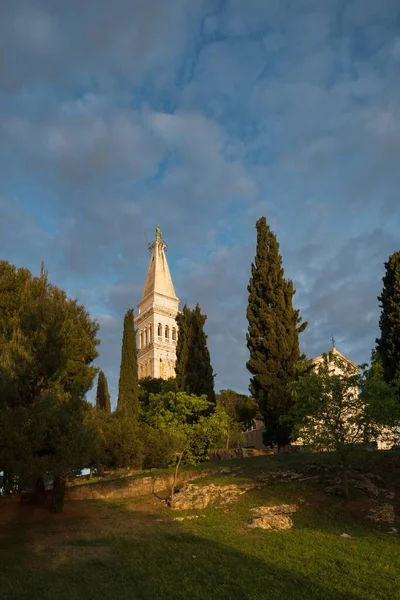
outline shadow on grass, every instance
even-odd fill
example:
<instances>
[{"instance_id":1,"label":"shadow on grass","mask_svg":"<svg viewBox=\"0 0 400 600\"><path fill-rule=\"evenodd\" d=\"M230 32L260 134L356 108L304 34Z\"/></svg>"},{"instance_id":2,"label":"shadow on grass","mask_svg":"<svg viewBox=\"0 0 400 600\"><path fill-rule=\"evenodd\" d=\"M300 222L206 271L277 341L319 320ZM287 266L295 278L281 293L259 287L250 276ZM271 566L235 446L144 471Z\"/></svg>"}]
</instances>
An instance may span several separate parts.
<instances>
[{"instance_id":1,"label":"shadow on grass","mask_svg":"<svg viewBox=\"0 0 400 600\"><path fill-rule=\"evenodd\" d=\"M21 521L17 519L10 523L3 536L0 553L0 596L6 600L99 600L185 600L192 599L233 600L237 599L250 600L361 600L365 597L332 589L328 577L326 583L312 580L297 572L279 567L269 561L256 558L222 543L207 539L185 529L181 522L158 522L141 512L122 506L112 507L100 501L87 508L89 519L104 512L104 519L110 519L106 528L106 521L94 520L88 524L84 517L84 510L67 512L65 516L36 521ZM82 538L90 530L91 536Z\"/></svg>"}]
</instances>

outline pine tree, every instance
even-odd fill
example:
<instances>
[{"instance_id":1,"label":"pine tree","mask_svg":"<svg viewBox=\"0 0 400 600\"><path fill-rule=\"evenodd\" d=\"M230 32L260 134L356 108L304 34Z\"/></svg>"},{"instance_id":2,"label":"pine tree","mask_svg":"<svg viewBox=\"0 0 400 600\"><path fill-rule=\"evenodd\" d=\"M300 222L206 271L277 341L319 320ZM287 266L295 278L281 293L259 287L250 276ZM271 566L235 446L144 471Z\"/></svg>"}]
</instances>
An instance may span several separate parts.
<instances>
[{"instance_id":1,"label":"pine tree","mask_svg":"<svg viewBox=\"0 0 400 600\"><path fill-rule=\"evenodd\" d=\"M124 322L120 371L117 410L126 417L136 422L138 421L139 413L139 392L138 377L137 354L136 338L135 333L133 309L129 309L125 315Z\"/></svg>"},{"instance_id":2,"label":"pine tree","mask_svg":"<svg viewBox=\"0 0 400 600\"><path fill-rule=\"evenodd\" d=\"M400 378L400 250L391 255L385 265L386 272L383 278L383 287L381 295L378 298L381 304L381 313L379 325L380 325L381 335L377 342L377 353L380 359L382 366L384 379L387 383L391 383Z\"/></svg>"},{"instance_id":3,"label":"pine tree","mask_svg":"<svg viewBox=\"0 0 400 600\"><path fill-rule=\"evenodd\" d=\"M96 395L96 409L104 410L109 413L111 412L111 405L110 396L108 388L108 383L104 373L101 369L98 376L97 390Z\"/></svg>"},{"instance_id":4,"label":"pine tree","mask_svg":"<svg viewBox=\"0 0 400 600\"><path fill-rule=\"evenodd\" d=\"M297 368L300 359L299 342L299 335L306 327L306 323L301 324L300 312L293 308L292 302L295 292L292 281L285 279L277 239L267 224L265 217L261 217L256 223L257 237L257 244L255 260L251 268L251 276L248 287L249 295L247 313L248 324L247 344L251 356L246 366L252 375L250 382L250 392L258 404L265 423L264 442L268 445L275 443L282 445L289 442L291 427L280 423L280 417L288 413L291 405L291 398L287 384L295 380Z\"/></svg>"},{"instance_id":5,"label":"pine tree","mask_svg":"<svg viewBox=\"0 0 400 600\"><path fill-rule=\"evenodd\" d=\"M189 394L193 394L200 396L205 394L210 402L215 403L214 376L209 351L207 345L207 336L204 330L204 325L206 321L206 315L202 314L198 303L193 311L185 305L182 312L177 315L177 322L179 330L177 349L176 378L178 390L184 391Z\"/></svg>"}]
</instances>

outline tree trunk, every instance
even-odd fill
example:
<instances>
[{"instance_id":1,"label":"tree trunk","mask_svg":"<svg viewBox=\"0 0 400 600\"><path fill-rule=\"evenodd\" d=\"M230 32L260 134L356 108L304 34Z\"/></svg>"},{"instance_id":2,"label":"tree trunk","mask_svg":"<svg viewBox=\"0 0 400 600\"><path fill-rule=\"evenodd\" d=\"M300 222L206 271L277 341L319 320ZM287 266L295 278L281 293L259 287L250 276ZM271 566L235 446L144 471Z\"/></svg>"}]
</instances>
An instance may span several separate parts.
<instances>
[{"instance_id":1,"label":"tree trunk","mask_svg":"<svg viewBox=\"0 0 400 600\"><path fill-rule=\"evenodd\" d=\"M3 494L4 496L8 496L11 492L10 480L11 482L10 472L5 470L3 473Z\"/></svg>"},{"instance_id":2,"label":"tree trunk","mask_svg":"<svg viewBox=\"0 0 400 600\"><path fill-rule=\"evenodd\" d=\"M229 449L230 443L230 435L228 432L226 439L226 449Z\"/></svg>"},{"instance_id":3,"label":"tree trunk","mask_svg":"<svg viewBox=\"0 0 400 600\"><path fill-rule=\"evenodd\" d=\"M31 498L32 503L37 504L46 504L47 496L44 482L43 477L39 476L35 480L33 492Z\"/></svg>"},{"instance_id":4,"label":"tree trunk","mask_svg":"<svg viewBox=\"0 0 400 600\"><path fill-rule=\"evenodd\" d=\"M66 480L60 476L55 475L53 483L53 490L50 508L50 512L55 514L63 512L64 497L65 493L66 484Z\"/></svg>"},{"instance_id":5,"label":"tree trunk","mask_svg":"<svg viewBox=\"0 0 400 600\"><path fill-rule=\"evenodd\" d=\"M179 454L178 460L175 468L173 481L171 489L171 500L170 505L172 506L174 498L175 488L178 476L178 472L181 461L183 456L183 452Z\"/></svg>"},{"instance_id":6,"label":"tree trunk","mask_svg":"<svg viewBox=\"0 0 400 600\"><path fill-rule=\"evenodd\" d=\"M342 463L343 483L343 490L344 496L347 500L349 498L349 494L348 475L348 460L347 456L343 456L342 459Z\"/></svg>"}]
</instances>

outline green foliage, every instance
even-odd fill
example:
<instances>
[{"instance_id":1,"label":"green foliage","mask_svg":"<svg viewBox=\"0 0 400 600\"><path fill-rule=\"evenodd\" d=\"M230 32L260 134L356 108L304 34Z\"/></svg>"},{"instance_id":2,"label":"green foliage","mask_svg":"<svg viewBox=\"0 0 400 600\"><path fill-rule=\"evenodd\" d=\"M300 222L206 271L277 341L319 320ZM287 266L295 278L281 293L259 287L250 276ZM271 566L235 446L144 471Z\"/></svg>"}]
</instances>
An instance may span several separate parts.
<instances>
[{"instance_id":1,"label":"green foliage","mask_svg":"<svg viewBox=\"0 0 400 600\"><path fill-rule=\"evenodd\" d=\"M96 446L92 455L91 466L99 470L108 469L114 469L127 467L136 468L141 468L143 458L142 451L143 447L140 437L138 425L130 418L126 417L123 413L117 411L111 414L103 410L93 410L89 417L89 422L91 429L95 432Z\"/></svg>"},{"instance_id":2,"label":"green foliage","mask_svg":"<svg viewBox=\"0 0 400 600\"><path fill-rule=\"evenodd\" d=\"M110 396L108 388L108 383L104 373L101 369L98 376L98 380L96 396L96 408L100 410L104 410L109 413L111 412L111 403Z\"/></svg>"},{"instance_id":3,"label":"green foliage","mask_svg":"<svg viewBox=\"0 0 400 600\"><path fill-rule=\"evenodd\" d=\"M247 313L248 324L247 344L251 356L246 366L252 375L250 382L250 392L258 404L265 423L265 443L269 445L274 443L283 444L289 442L290 426L279 418L289 412L292 401L287 385L296 379L301 359L299 348L299 334L306 328L306 323L301 324L300 312L294 309L292 303L295 292L292 281L285 279L277 240L267 224L264 216L256 222L257 236L257 244L255 260L251 268L251 276L248 287L249 295Z\"/></svg>"},{"instance_id":4,"label":"green foliage","mask_svg":"<svg viewBox=\"0 0 400 600\"><path fill-rule=\"evenodd\" d=\"M160 468L165 468L174 463L175 459L181 448L180 439L176 434L175 429L153 427L143 422L140 429L143 446L143 469Z\"/></svg>"},{"instance_id":5,"label":"green foliage","mask_svg":"<svg viewBox=\"0 0 400 600\"><path fill-rule=\"evenodd\" d=\"M225 443L227 449L231 443L240 443L243 438L242 432L249 427L253 419L257 414L257 404L248 396L240 394L233 390L228 389L220 391L216 398L217 406L227 414L229 419L229 427Z\"/></svg>"},{"instance_id":6,"label":"green foliage","mask_svg":"<svg viewBox=\"0 0 400 600\"><path fill-rule=\"evenodd\" d=\"M187 305L184 305L183 310L175 317L179 332L176 349L176 357L177 355L175 370L177 389L181 391L186 391L188 387L188 383L187 379L190 368L190 349L192 341L192 320L191 318L192 312Z\"/></svg>"},{"instance_id":7,"label":"green foliage","mask_svg":"<svg viewBox=\"0 0 400 600\"><path fill-rule=\"evenodd\" d=\"M25 518L18 523L14 517L10 525L5 524L8 507L2 507L2 523L0 553L1 596L7 600L91 600L96 597L105 600L203 600L208 598L217 600L395 600L400 586L400 546L398 536L386 534L362 518L364 499L348 508L334 496L321 500L320 487L312 481L281 483L278 477L268 485L241 495L237 502L222 507L210 506L204 511L190 511L201 518L176 521L168 515L162 502L150 503L142 498L95 500L73 503L62 519L37 520ZM307 498L294 515L294 528L283 532L269 532L247 528L250 509L262 505L298 504L300 496ZM241 460L240 483L254 484L254 478L261 470L266 472L293 469L302 474L310 456L295 454L250 458ZM366 453L367 471L384 477L383 486L391 487L396 458L383 453ZM337 462L331 453L312 456L313 464L330 467ZM234 483L239 477L221 473L203 483ZM354 537L351 541L341 538L343 531ZM32 541L40 551L32 551ZM355 519L354 512L358 508L360 512Z\"/></svg>"},{"instance_id":8,"label":"green foliage","mask_svg":"<svg viewBox=\"0 0 400 600\"><path fill-rule=\"evenodd\" d=\"M207 458L208 449L219 444L225 439L229 421L225 411L218 408L210 414L211 404L205 395L200 397L182 392L170 392L154 395L150 394L149 404L145 417L147 424L158 431L167 431L173 441L172 445L175 449L175 456L181 453L186 463L195 464Z\"/></svg>"},{"instance_id":9,"label":"green foliage","mask_svg":"<svg viewBox=\"0 0 400 600\"><path fill-rule=\"evenodd\" d=\"M391 255L385 265L386 274L383 278L383 287L381 295L378 298L381 304L381 313L379 325L380 325L381 335L377 342L377 353L382 365L383 375L386 382L390 383L400 379L400 250Z\"/></svg>"},{"instance_id":10,"label":"green foliage","mask_svg":"<svg viewBox=\"0 0 400 600\"><path fill-rule=\"evenodd\" d=\"M159 378L146 377L139 380L139 398L141 407L146 407L148 406L150 394L157 394L170 391L175 392L177 391L177 385L176 380L177 379L173 378L166 380Z\"/></svg>"},{"instance_id":11,"label":"green foliage","mask_svg":"<svg viewBox=\"0 0 400 600\"><path fill-rule=\"evenodd\" d=\"M359 371L332 353L328 353L316 370L301 378L290 386L294 402L289 417L295 424L292 435L293 439L301 438L305 447L315 451L332 450L336 451L342 459L345 476L344 487L347 496L347 477L346 473L348 456L359 443L376 440L384 427L396 429L400 416L394 388L386 383L372 371Z\"/></svg>"},{"instance_id":12,"label":"green foliage","mask_svg":"<svg viewBox=\"0 0 400 600\"><path fill-rule=\"evenodd\" d=\"M214 375L211 363L210 354L207 345L207 336L204 330L204 326L207 318L201 311L198 303L193 311L185 305L181 313L177 315L176 320L179 332L177 347L176 375L177 389L199 396L206 395L209 401L215 405Z\"/></svg>"},{"instance_id":13,"label":"green foliage","mask_svg":"<svg viewBox=\"0 0 400 600\"><path fill-rule=\"evenodd\" d=\"M0 349L0 469L12 473L27 482L50 475L56 480L65 479L69 472L83 467L94 439L86 426L87 404L83 397L92 385L96 370L91 364L97 356L97 337L98 325L92 321L84 307L67 298L63 291L49 283L43 265L40 277L33 277L27 269L17 269L5 262L0 262L0 331L2 342Z\"/></svg>"},{"instance_id":14,"label":"green foliage","mask_svg":"<svg viewBox=\"0 0 400 600\"><path fill-rule=\"evenodd\" d=\"M217 396L217 406L221 406L227 413L233 421L239 423L244 430L250 426L252 421L257 416L257 405L253 399L246 395L237 393L236 391L229 389L222 389Z\"/></svg>"},{"instance_id":15,"label":"green foliage","mask_svg":"<svg viewBox=\"0 0 400 600\"><path fill-rule=\"evenodd\" d=\"M124 320L119 383L119 387L117 411L121 413L126 417L137 423L139 416L139 393L138 376L137 353L136 338L135 334L133 309L129 309L125 315Z\"/></svg>"}]
</instances>

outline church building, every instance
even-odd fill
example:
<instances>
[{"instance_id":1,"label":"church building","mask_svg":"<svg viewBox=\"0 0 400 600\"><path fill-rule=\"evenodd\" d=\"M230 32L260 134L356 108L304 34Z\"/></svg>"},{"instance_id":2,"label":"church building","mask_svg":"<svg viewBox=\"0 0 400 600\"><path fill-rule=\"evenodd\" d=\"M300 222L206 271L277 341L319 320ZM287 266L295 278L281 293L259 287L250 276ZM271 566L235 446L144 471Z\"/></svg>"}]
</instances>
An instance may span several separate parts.
<instances>
[{"instance_id":1,"label":"church building","mask_svg":"<svg viewBox=\"0 0 400 600\"><path fill-rule=\"evenodd\" d=\"M175 376L176 348L178 331L175 319L178 313L179 300L176 295L165 253L167 246L164 241L160 229L157 225L155 239L149 246L151 256L146 279L141 300L138 305L138 313L135 319L137 329L138 365L139 378L149 377L167 379Z\"/></svg>"}]
</instances>

